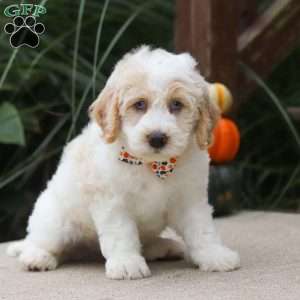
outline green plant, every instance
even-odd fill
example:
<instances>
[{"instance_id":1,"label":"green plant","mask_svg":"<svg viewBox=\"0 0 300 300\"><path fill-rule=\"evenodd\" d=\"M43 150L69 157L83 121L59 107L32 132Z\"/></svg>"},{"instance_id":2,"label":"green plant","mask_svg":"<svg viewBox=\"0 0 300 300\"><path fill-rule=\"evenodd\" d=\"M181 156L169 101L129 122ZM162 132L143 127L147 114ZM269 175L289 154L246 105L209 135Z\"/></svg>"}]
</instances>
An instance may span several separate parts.
<instances>
[{"instance_id":1,"label":"green plant","mask_svg":"<svg viewBox=\"0 0 300 300\"><path fill-rule=\"evenodd\" d=\"M300 211L300 131L299 123L293 122L286 109L290 105L300 107L299 88L299 83L298 79L300 75L299 66L299 59L300 49L295 49L285 62L276 68L274 72L266 83L246 65L241 64L242 70L258 85L259 89L248 102L243 107L239 116L240 127L242 128L242 148L239 157L239 163L240 167L243 171L243 181L242 198L244 207L258 209L274 209Z\"/></svg>"}]
</instances>

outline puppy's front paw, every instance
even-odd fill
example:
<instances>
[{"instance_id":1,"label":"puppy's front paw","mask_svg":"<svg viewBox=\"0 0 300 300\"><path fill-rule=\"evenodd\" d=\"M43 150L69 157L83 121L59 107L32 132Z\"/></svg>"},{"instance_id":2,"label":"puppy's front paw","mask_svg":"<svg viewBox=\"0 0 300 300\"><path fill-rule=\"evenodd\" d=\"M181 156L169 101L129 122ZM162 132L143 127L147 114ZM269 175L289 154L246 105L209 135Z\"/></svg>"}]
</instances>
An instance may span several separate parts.
<instances>
[{"instance_id":1,"label":"puppy's front paw","mask_svg":"<svg viewBox=\"0 0 300 300\"><path fill-rule=\"evenodd\" d=\"M231 271L240 268L240 258L237 252L235 252L228 248L224 246L220 245L212 245L202 249L192 254L192 260L195 264L199 266L201 270L206 271Z\"/></svg>"},{"instance_id":2,"label":"puppy's front paw","mask_svg":"<svg viewBox=\"0 0 300 300\"><path fill-rule=\"evenodd\" d=\"M147 265L145 260L142 256L138 255L134 255L132 256L112 257L107 260L106 265L106 274L108 278L115 279L138 279L146 277L150 277L151 273Z\"/></svg>"}]
</instances>

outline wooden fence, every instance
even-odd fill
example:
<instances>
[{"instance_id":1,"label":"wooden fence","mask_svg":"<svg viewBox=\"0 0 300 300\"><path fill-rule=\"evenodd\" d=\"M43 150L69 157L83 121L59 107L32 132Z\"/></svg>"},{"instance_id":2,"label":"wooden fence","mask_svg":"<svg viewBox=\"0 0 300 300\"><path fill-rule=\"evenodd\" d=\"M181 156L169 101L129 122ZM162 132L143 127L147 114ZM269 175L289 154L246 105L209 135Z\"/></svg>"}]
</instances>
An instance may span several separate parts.
<instances>
[{"instance_id":1,"label":"wooden fence","mask_svg":"<svg viewBox=\"0 0 300 300\"><path fill-rule=\"evenodd\" d=\"M261 77L265 78L271 73L275 66L283 60L299 42L300 34L300 0L274 0L270 6L260 14L255 0L177 0L176 9L177 14L175 36L176 47L178 52L189 51L199 62L202 72L209 80L222 82L229 86L234 95L248 95L256 86L241 73L237 63L241 61L245 63ZM294 108L288 108L296 117L300 117L300 111ZM237 105L242 101L242 97L237 97Z\"/></svg>"}]
</instances>

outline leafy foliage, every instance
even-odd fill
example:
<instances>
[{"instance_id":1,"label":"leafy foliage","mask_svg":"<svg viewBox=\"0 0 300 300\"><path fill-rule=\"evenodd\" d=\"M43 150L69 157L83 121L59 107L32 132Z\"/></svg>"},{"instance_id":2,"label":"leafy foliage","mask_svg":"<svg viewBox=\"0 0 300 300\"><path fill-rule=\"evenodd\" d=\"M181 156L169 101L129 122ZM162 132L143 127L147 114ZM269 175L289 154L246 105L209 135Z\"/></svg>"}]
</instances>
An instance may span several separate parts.
<instances>
[{"instance_id":1,"label":"leafy foliage","mask_svg":"<svg viewBox=\"0 0 300 300\"><path fill-rule=\"evenodd\" d=\"M18 112L14 105L8 102L4 102L0 107L0 143L10 144L25 145L24 130L23 125L22 123Z\"/></svg>"},{"instance_id":2,"label":"leafy foliage","mask_svg":"<svg viewBox=\"0 0 300 300\"><path fill-rule=\"evenodd\" d=\"M253 96L243 107L238 117L239 124L242 131L242 148L239 155L239 166L243 171L243 185L242 194L243 207L258 209L274 209L300 211L300 128L299 123L294 122L291 117L287 112L286 108L291 105L296 107L300 107L299 88L299 83L298 79L300 75L299 64L299 49L295 49L283 64L277 67L272 75L267 82L263 82L250 68L242 64L242 69L260 88Z\"/></svg>"}]
</instances>

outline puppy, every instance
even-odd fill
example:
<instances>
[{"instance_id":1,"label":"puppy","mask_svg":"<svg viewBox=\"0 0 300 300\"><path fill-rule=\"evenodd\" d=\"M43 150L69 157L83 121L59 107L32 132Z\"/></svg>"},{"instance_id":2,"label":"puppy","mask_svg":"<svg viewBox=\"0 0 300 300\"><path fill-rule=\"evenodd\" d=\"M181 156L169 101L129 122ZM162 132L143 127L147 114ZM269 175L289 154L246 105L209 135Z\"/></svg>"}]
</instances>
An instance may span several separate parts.
<instances>
[{"instance_id":1,"label":"puppy","mask_svg":"<svg viewBox=\"0 0 300 300\"><path fill-rule=\"evenodd\" d=\"M214 227L211 214L212 210L207 201L207 192L209 165L209 158L207 150L211 140L212 131L220 113L208 96L208 84L198 72L195 60L188 54L175 55L160 49L151 50L147 45L128 53L116 66L105 87L90 108L91 121L79 136L69 143L65 148L58 169L37 201L29 221L25 240L13 243L8 249L8 254L17 256L24 267L29 270L53 270L67 257L69 250L80 244L96 247L99 242L102 255L106 258L106 275L113 279L135 279L150 276L150 271L144 258L155 259L170 255L182 255L181 250L175 241L159 238L160 234L167 226L175 230L185 243L185 258L204 271L229 271L238 268L240 263L238 254L223 245Z\"/></svg>"}]
</instances>

